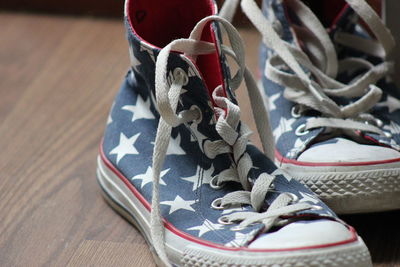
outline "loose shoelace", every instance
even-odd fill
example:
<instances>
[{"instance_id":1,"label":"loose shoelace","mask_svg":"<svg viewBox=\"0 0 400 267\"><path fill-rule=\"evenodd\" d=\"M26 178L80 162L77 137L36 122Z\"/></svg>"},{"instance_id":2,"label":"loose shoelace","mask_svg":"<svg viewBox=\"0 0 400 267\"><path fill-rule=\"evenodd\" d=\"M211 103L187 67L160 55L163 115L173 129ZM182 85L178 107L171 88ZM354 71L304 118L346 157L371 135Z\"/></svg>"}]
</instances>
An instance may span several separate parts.
<instances>
[{"instance_id":1,"label":"loose shoelace","mask_svg":"<svg viewBox=\"0 0 400 267\"><path fill-rule=\"evenodd\" d=\"M371 40L351 34L339 32L335 35L335 41L342 45L382 58L382 63L375 65L364 59L351 57L338 61L335 48L326 30L312 11L300 0L286 0L285 2L294 12L305 27L293 26L305 47L308 51L308 55L300 49L281 39L277 31L282 30L280 22L275 18L271 7L270 18L272 22L266 19L254 0L241 0L241 6L244 12L261 33L266 46L274 50L276 54L272 55L266 63L265 75L273 81L285 87L284 97L298 104L303 110L310 109L318 111L323 115L308 119L302 130L303 133L310 129L322 127L350 130L358 130L377 134L382 136L391 137L390 133L381 130L382 123L367 112L378 103L383 93L375 84L390 73L394 64L385 60L395 46L394 38L375 12L364 0L345 0L360 18L364 20L377 40ZM356 77L347 85L335 80L339 71L345 70L351 72L361 69L367 69L364 73ZM231 20L240 0L230 0L225 3L219 15ZM333 101L330 97L360 98L342 107ZM293 73L288 72L288 66ZM312 32L306 29L312 29Z\"/></svg>"},{"instance_id":2,"label":"loose shoelace","mask_svg":"<svg viewBox=\"0 0 400 267\"><path fill-rule=\"evenodd\" d=\"M159 188L160 174L170 139L172 128L185 123L195 123L201 116L200 111L195 108L176 113L177 107L182 89L188 83L188 78L185 72L178 68L174 70L174 78L170 87L166 80L168 58L171 50L181 52L195 60L196 56L213 53L217 50L214 43L199 41L204 28L211 21L219 22L227 33L233 49L222 45L222 53L233 58L240 68L235 75L229 82L233 91L238 88L243 79L245 80L252 106L255 119L265 153L273 158L273 139L263 101L253 77L245 66L244 53L244 45L236 29L226 20L217 16L209 16L200 21L195 27L188 39L180 39L173 41L161 50L157 58L155 84L157 105L160 116L153 154L153 178L151 224L151 237L156 251L163 262L168 264L164 241L164 232L163 221L160 210ZM220 209L229 208L240 205L251 205L255 211L246 211L233 213L220 218L220 222L225 224L239 223L239 229L254 223L263 223L265 232L280 221L279 216L313 208L309 203L295 203L295 195L288 193L281 193L269 207L266 212L260 212L264 206L266 193L272 189L275 176L263 172L252 185L248 178L248 172L253 166L252 160L246 152L246 148L251 133L245 124L240 123L240 108L224 96L222 86L218 86L213 92L212 97L216 105L215 109L218 119L215 127L222 140L215 141L205 140L203 147L205 154L211 159L220 154L227 153L232 153L234 163L231 167L212 179L212 186L218 187L227 182L232 181L240 183L244 190L231 192L213 202L213 208Z\"/></svg>"}]
</instances>

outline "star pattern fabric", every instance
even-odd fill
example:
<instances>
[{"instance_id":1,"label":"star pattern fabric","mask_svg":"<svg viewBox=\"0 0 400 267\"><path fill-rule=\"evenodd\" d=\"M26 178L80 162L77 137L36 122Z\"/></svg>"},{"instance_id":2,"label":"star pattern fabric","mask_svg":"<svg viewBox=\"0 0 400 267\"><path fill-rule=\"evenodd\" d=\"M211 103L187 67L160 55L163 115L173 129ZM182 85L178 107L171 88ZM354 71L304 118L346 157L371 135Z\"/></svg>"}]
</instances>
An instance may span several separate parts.
<instances>
[{"instance_id":1,"label":"star pattern fabric","mask_svg":"<svg viewBox=\"0 0 400 267\"><path fill-rule=\"evenodd\" d=\"M175 68L179 67L188 73L190 88L185 88L185 93L181 95L178 109L189 109L196 105L202 112L202 120L188 125L181 125L173 129L165 160L160 177L160 204L162 215L175 229L211 242L224 245L252 231L258 232L262 230L262 225L252 225L243 230L237 231L230 230L235 225L222 225L217 221L222 215L250 209L247 207L222 210L214 210L211 206L212 201L223 196L232 191L233 185L236 191L241 188L237 185L228 184L218 190L213 189L209 184L212 178L230 167L232 163L229 155L220 155L213 159L209 159L203 151L203 143L207 140L221 140L215 128L215 119L208 93L201 78L194 67L177 55L171 54L168 65L168 73L172 72ZM154 63L159 51L147 47L130 32L127 37L131 45L132 69L125 78L110 114L112 120L107 126L102 147L105 156L126 178L141 197L141 201L145 201L150 205L152 198L152 163L154 144L159 118L154 102ZM247 153L254 159L254 171L272 173L276 168L272 162L264 162L265 155L254 147L249 145ZM312 193L294 180L288 180L281 175L277 175L276 182L276 190L289 191L301 198L299 192ZM275 199L275 194L265 200L269 203ZM319 202L325 211L329 209L323 203ZM322 211L315 210L313 214L322 214Z\"/></svg>"},{"instance_id":2,"label":"star pattern fabric","mask_svg":"<svg viewBox=\"0 0 400 267\"><path fill-rule=\"evenodd\" d=\"M186 210L195 212L195 211L191 206L197 201L191 200L186 200L182 199L178 194L173 201L163 201L159 204L163 205L167 205L170 206L169 214L170 214L178 210Z\"/></svg>"},{"instance_id":3,"label":"star pattern fabric","mask_svg":"<svg viewBox=\"0 0 400 267\"><path fill-rule=\"evenodd\" d=\"M296 120L293 118L288 119L283 117L280 119L279 126L274 129L273 134L275 137L276 138L280 137L283 133L290 132L292 132L294 129L292 127L293 124Z\"/></svg>"},{"instance_id":4,"label":"star pattern fabric","mask_svg":"<svg viewBox=\"0 0 400 267\"><path fill-rule=\"evenodd\" d=\"M301 135L296 134L297 127L306 123L313 116L305 115L294 118L291 111L295 103L288 100L284 97L284 87L270 80L266 72L266 66L269 59L276 53L264 45L261 45L260 54L260 62L262 76L261 83L262 91L268 98L269 113L271 122L271 126L276 143L276 149L280 155L284 156L289 159L297 159L304 150L311 144L315 143L316 138L323 132L324 128L318 128L310 130L306 133ZM381 144L400 151L400 134L395 125L400 125L400 97L398 88L392 83L390 79L383 79L377 84L383 91L382 100L371 110L371 114L383 122L383 128L393 135L390 137L382 136L370 133L364 133L367 138L371 138ZM278 17L283 29L281 38L291 44L296 45L295 39L290 28L290 23L287 19L284 8L280 0L264 0L264 6L272 7L263 10L267 18L273 21ZM345 71L339 74L339 80L343 79L351 81L359 72ZM354 57L354 51L350 49L350 51L341 51L342 57ZM349 25L352 16L343 19L342 25ZM356 32L361 28L356 25L353 30ZM338 25L335 30L341 29ZM342 99L339 101L348 101ZM353 101L350 98L349 102Z\"/></svg>"},{"instance_id":5,"label":"star pattern fabric","mask_svg":"<svg viewBox=\"0 0 400 267\"><path fill-rule=\"evenodd\" d=\"M190 128L192 132L191 141L198 141L199 145L200 143L201 145L206 138L201 132L199 132L198 128L198 124L196 123L192 123L190 126Z\"/></svg>"},{"instance_id":6,"label":"star pattern fabric","mask_svg":"<svg viewBox=\"0 0 400 267\"><path fill-rule=\"evenodd\" d=\"M277 106L276 108L275 101L280 97L280 93L277 93L275 94L270 97L269 96L268 107L270 111L276 110Z\"/></svg>"},{"instance_id":7,"label":"star pattern fabric","mask_svg":"<svg viewBox=\"0 0 400 267\"><path fill-rule=\"evenodd\" d=\"M134 71L138 73L139 71L138 67L142 64L141 63L139 59L138 59L133 51L132 47L130 45L129 50L129 52L131 60L132 68Z\"/></svg>"},{"instance_id":8,"label":"star pattern fabric","mask_svg":"<svg viewBox=\"0 0 400 267\"><path fill-rule=\"evenodd\" d=\"M388 95L386 100L377 104L378 107L384 107L388 108L389 113L394 113L392 112L396 111L400 109L400 100L389 95Z\"/></svg>"},{"instance_id":9,"label":"star pattern fabric","mask_svg":"<svg viewBox=\"0 0 400 267\"><path fill-rule=\"evenodd\" d=\"M172 136L168 146L167 151L167 155L186 155L186 153L182 148L180 145L181 141L181 137L179 133L176 138L172 138Z\"/></svg>"},{"instance_id":10,"label":"star pattern fabric","mask_svg":"<svg viewBox=\"0 0 400 267\"><path fill-rule=\"evenodd\" d=\"M201 225L195 226L187 229L187 230L192 231L198 231L198 236L200 237L207 233L208 232L215 230L218 230L223 228L223 225L215 223L213 223L210 221L206 219Z\"/></svg>"},{"instance_id":11,"label":"star pattern fabric","mask_svg":"<svg viewBox=\"0 0 400 267\"><path fill-rule=\"evenodd\" d=\"M196 172L193 176L181 178L181 179L189 182L193 184L192 190L195 191L200 186L204 184L209 184L210 181L212 176L211 176L214 170L212 169L214 168L210 168L207 170L205 170L199 166L198 165Z\"/></svg>"},{"instance_id":12,"label":"star pattern fabric","mask_svg":"<svg viewBox=\"0 0 400 267\"><path fill-rule=\"evenodd\" d=\"M132 112L132 122L139 119L155 119L154 115L153 114L150 109L150 98L145 101L144 101L142 97L139 96L135 105L127 105L122 107L122 109L128 111Z\"/></svg>"},{"instance_id":13,"label":"star pattern fabric","mask_svg":"<svg viewBox=\"0 0 400 267\"><path fill-rule=\"evenodd\" d=\"M300 202L308 202L314 204L316 204L320 201L312 195L307 193L300 192L300 193L302 197L299 201Z\"/></svg>"},{"instance_id":14,"label":"star pattern fabric","mask_svg":"<svg viewBox=\"0 0 400 267\"><path fill-rule=\"evenodd\" d=\"M146 171L145 173L136 175L130 179L133 180L131 181L137 180L141 181L141 188L150 183L150 184L152 183L153 173L152 168L149 166ZM169 169L167 169L160 172L160 184L162 185L166 185L166 184L163 179L164 176L168 173Z\"/></svg>"},{"instance_id":15,"label":"star pattern fabric","mask_svg":"<svg viewBox=\"0 0 400 267\"><path fill-rule=\"evenodd\" d=\"M119 145L113 149L110 153L110 155L112 155L116 154L117 156L117 165L121 159L127 155L135 155L140 153L137 150L134 145L136 141L140 135L140 133L136 134L129 138L126 137L124 133L120 132L120 138Z\"/></svg>"}]
</instances>

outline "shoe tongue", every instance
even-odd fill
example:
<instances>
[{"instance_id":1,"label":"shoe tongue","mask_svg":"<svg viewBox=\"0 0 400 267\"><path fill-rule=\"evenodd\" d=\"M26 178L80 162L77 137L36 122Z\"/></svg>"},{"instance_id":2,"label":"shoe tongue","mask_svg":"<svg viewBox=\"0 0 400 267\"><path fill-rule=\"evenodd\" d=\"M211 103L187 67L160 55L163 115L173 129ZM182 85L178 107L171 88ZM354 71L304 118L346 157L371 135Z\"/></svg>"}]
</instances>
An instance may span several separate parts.
<instances>
[{"instance_id":1,"label":"shoe tongue","mask_svg":"<svg viewBox=\"0 0 400 267\"><path fill-rule=\"evenodd\" d=\"M221 30L218 23L212 22L205 28L202 37L202 41L210 42L214 44L216 48L216 52L208 55L197 56L196 65L202 75L204 81L208 90L209 95L213 103L212 96L213 92L218 86L222 85L225 96L228 96L233 99L233 94L230 89L228 85L228 81L230 78L230 73L229 68L227 64L226 58L222 52L222 43Z\"/></svg>"},{"instance_id":2,"label":"shoe tongue","mask_svg":"<svg viewBox=\"0 0 400 267\"><path fill-rule=\"evenodd\" d=\"M230 68L229 68L226 56L222 53L222 47L221 49L222 44L223 44L221 35L221 31L217 23L214 23L213 28L215 38L214 42L217 48L217 50L219 61L219 67L221 71L222 79L222 85L225 91L231 100L235 100L235 98L234 94L229 86L229 79L231 79L231 75Z\"/></svg>"}]
</instances>

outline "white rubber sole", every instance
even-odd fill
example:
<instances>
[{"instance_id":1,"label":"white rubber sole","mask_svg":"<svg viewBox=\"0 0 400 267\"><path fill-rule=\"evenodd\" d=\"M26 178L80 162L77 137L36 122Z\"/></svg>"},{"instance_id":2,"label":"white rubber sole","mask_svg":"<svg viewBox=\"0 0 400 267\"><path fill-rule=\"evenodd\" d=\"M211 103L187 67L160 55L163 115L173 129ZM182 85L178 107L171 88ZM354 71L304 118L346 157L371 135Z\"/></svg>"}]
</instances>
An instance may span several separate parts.
<instances>
[{"instance_id":1,"label":"white rubber sole","mask_svg":"<svg viewBox=\"0 0 400 267\"><path fill-rule=\"evenodd\" d=\"M278 163L276 164L286 171L294 178L307 186L314 192L333 210L338 214L348 214L374 212L379 212L400 209L400 163L379 165L353 166L336 166L318 167L302 166L286 163Z\"/></svg>"},{"instance_id":2,"label":"white rubber sole","mask_svg":"<svg viewBox=\"0 0 400 267\"><path fill-rule=\"evenodd\" d=\"M260 266L273 267L296 266L308 266L331 267L335 266L348 267L365 267L372 266L369 253L361 238L354 242L336 246L288 251L263 251L232 249L213 246L204 242L197 242L179 234L176 230L166 227L165 231L166 251L171 264L175 266ZM136 227L142 234L149 245L157 265L161 266L166 265L159 258L155 252L152 245L150 235L150 212L128 187L121 178L116 175L99 157L98 160L97 179L103 191L103 195L112 208L113 208Z\"/></svg>"}]
</instances>

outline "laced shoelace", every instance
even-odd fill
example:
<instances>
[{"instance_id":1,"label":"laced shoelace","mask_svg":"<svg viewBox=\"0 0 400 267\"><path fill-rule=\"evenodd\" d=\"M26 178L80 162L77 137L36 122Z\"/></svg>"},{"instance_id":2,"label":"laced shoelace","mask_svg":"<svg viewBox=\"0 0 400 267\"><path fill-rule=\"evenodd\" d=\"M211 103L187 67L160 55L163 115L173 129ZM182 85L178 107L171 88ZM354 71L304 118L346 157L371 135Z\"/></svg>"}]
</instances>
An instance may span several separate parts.
<instances>
[{"instance_id":1,"label":"laced shoelace","mask_svg":"<svg viewBox=\"0 0 400 267\"><path fill-rule=\"evenodd\" d=\"M163 164L170 139L172 128L184 123L197 123L201 115L199 110L195 108L176 113L180 95L183 88L188 82L188 78L185 72L178 68L174 70L174 78L170 87L166 81L168 58L171 50L181 52L195 60L196 56L213 53L217 50L214 43L200 41L203 29L210 21L215 21L222 25L227 33L232 47L222 46L222 53L233 58L240 68L229 83L234 91L238 88L243 79L245 80L255 119L265 153L272 158L274 152L272 134L268 124L268 118L261 95L254 79L245 66L244 51L244 46L237 30L226 20L217 16L209 16L200 21L194 28L188 39L180 39L173 41L159 52L156 63L156 75L155 80L156 100L160 116L153 154L153 176L151 226L152 243L158 255L164 263L168 263L164 241L164 230L160 207L159 190L160 172ZM280 221L279 216L313 208L309 203L295 203L296 195L282 192L264 212L260 212L264 206L266 194L273 189L274 174L262 173L254 183L248 180L248 174L253 165L251 158L246 152L246 147L249 141L250 131L246 125L240 122L240 108L224 96L222 86L218 86L213 92L212 97L216 105L215 109L218 119L215 127L222 140L213 141L205 140L203 147L205 154L212 159L220 154L231 153L233 160L232 166L228 169L223 171L211 180L210 186L217 188L228 182L237 182L241 184L244 190L235 191L213 201L212 207L216 209L223 209L241 205L251 205L255 211L245 211L233 213L220 218L220 223L224 224L239 223L237 229L240 229L254 223L263 223L265 231Z\"/></svg>"},{"instance_id":2,"label":"laced shoelace","mask_svg":"<svg viewBox=\"0 0 400 267\"><path fill-rule=\"evenodd\" d=\"M305 27L293 26L298 33L304 46L308 49L308 54L282 39L278 33L283 25L275 18L271 7L270 22L264 15L254 0L241 0L241 8L262 35L264 44L276 52L266 62L265 75L271 80L285 87L284 92L284 97L296 103L303 111L309 109L319 111L322 116L309 118L301 130L303 134L312 129L323 127L330 129L356 130L373 133L390 138L391 134L382 130L382 122L367 112L381 100L382 90L375 85L381 79L388 76L393 69L393 63L386 60L395 46L394 38L376 13L365 0L346 0L358 16L364 20L377 40L371 40L352 34L341 32L337 32L334 38L337 43L366 53L381 58L383 63L375 65L362 58L351 57L338 61L337 55L334 44L322 24L312 11L300 0L285 0L285 4L291 8ZM352 72L363 69L367 70L347 84L342 83L336 80L338 73L344 70ZM230 20L239 4L239 0L226 1L219 15ZM340 97L353 100L348 104L340 106L330 97Z\"/></svg>"}]
</instances>

